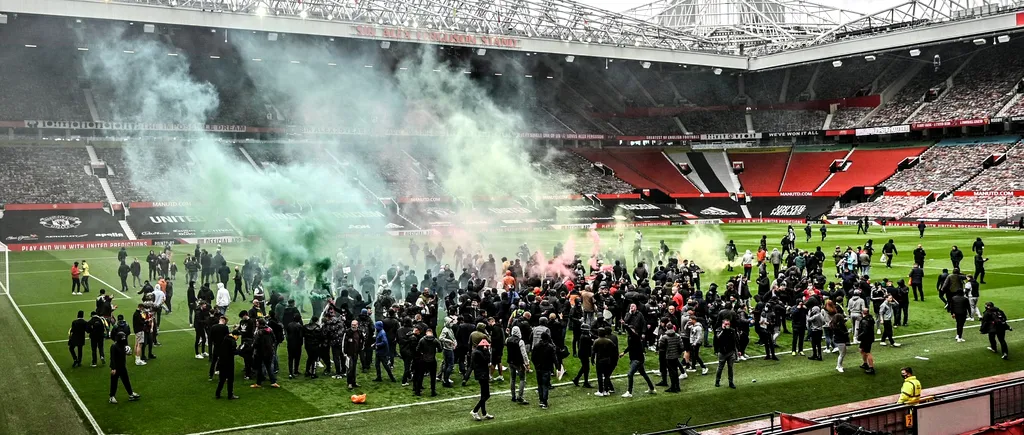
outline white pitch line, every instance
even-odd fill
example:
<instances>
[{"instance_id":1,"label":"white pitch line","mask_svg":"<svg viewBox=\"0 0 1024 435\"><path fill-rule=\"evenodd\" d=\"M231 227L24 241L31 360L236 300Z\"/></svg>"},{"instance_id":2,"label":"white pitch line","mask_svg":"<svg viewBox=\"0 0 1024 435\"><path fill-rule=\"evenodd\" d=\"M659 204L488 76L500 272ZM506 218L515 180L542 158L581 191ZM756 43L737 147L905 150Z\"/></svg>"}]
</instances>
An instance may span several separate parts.
<instances>
[{"instance_id":1,"label":"white pitch line","mask_svg":"<svg viewBox=\"0 0 1024 435\"><path fill-rule=\"evenodd\" d=\"M992 271L986 270L986 275L995 274L1007 275L1020 276L1024 276L1024 273L1004 272L996 271ZM932 269L937 270L948 269L951 271L953 268L951 263L948 267L934 266L925 266L926 269ZM900 264L894 263L895 266L906 267L912 267L912 264ZM872 266L872 272L876 271L875 270L875 266ZM880 263L882 264L882 269L884 269L884 263ZM964 270L962 267L961 269L962 273Z\"/></svg>"},{"instance_id":2,"label":"white pitch line","mask_svg":"<svg viewBox=\"0 0 1024 435\"><path fill-rule=\"evenodd\" d=\"M209 435L270 427L315 421L361 414L398 409L470 399L476 399L480 395L469 395L457 397L420 402L393 405L384 407L366 409L294 419L261 423L243 426L193 433L188 435ZM945 329L904 335L893 338L914 337L955 331L955 329ZM510 394L510 391L500 391L490 394L494 396ZM626 377L627 373L611 376L616 379ZM553 384L560 387L572 384L572 382ZM717 361L707 362L707 366L718 365ZM1024 318L1009 320L1009 322L1017 322L1024 321ZM648 370L648 374L657 374L659 370ZM529 387L524 390L531 391L536 390L537 387ZM975 328L981 325L971 325L964 328ZM762 355L751 355L750 358L757 358Z\"/></svg>"},{"instance_id":3,"label":"white pitch line","mask_svg":"<svg viewBox=\"0 0 1024 435\"><path fill-rule=\"evenodd\" d=\"M132 297L120 291L120 287L116 287L106 282L94 275L91 276L97 279L96 280L110 288L121 295L128 299L133 299Z\"/></svg>"},{"instance_id":4,"label":"white pitch line","mask_svg":"<svg viewBox=\"0 0 1024 435\"><path fill-rule=\"evenodd\" d=\"M95 300L89 299L83 299L76 301L71 301L49 302L45 303L23 304L19 305L22 307L28 307L47 306L54 305L75 304L87 302L95 302ZM116 298L112 300L124 300L127 298Z\"/></svg>"},{"instance_id":5,"label":"white pitch line","mask_svg":"<svg viewBox=\"0 0 1024 435\"><path fill-rule=\"evenodd\" d=\"M957 328L948 328L946 329L936 330L917 333L907 334L893 337L894 339L898 338L902 338L915 337L934 334L946 332L955 332ZM981 324L979 323L972 325L965 325L964 329L980 328ZM1020 319L1012 319L1007 321L1008 323L1013 322L1017 322L1024 321L1024 317Z\"/></svg>"},{"instance_id":6,"label":"white pitch line","mask_svg":"<svg viewBox=\"0 0 1024 435\"><path fill-rule=\"evenodd\" d=\"M11 272L10 271L10 275L18 275L31 274L54 273L70 273L70 269L65 270L64 268L59 270L53 270L33 271Z\"/></svg>"},{"instance_id":7,"label":"white pitch line","mask_svg":"<svg viewBox=\"0 0 1024 435\"><path fill-rule=\"evenodd\" d=\"M104 431L100 426L93 415L85 405L80 397L52 356L11 295L8 289L0 282L0 288L4 289L5 294L22 321L29 331L37 344L49 363L71 395L73 400L81 410L94 431L98 435L104 435Z\"/></svg>"}]
</instances>

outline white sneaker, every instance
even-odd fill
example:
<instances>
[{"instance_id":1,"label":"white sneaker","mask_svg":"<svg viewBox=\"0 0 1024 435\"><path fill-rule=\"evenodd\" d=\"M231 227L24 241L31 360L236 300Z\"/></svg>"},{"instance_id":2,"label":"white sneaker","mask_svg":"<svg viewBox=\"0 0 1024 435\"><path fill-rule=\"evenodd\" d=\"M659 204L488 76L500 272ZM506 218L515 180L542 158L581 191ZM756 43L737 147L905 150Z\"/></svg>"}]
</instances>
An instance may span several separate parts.
<instances>
[{"instance_id":1,"label":"white sneaker","mask_svg":"<svg viewBox=\"0 0 1024 435\"><path fill-rule=\"evenodd\" d=\"M877 329L876 332L876 334L880 335L882 333L881 330L882 329Z\"/></svg>"},{"instance_id":2,"label":"white sneaker","mask_svg":"<svg viewBox=\"0 0 1024 435\"><path fill-rule=\"evenodd\" d=\"M111 404L117 404L118 402L115 397L110 397L108 402Z\"/></svg>"},{"instance_id":3,"label":"white sneaker","mask_svg":"<svg viewBox=\"0 0 1024 435\"><path fill-rule=\"evenodd\" d=\"M210 355L206 352L204 352L203 351L202 356L207 357Z\"/></svg>"},{"instance_id":4,"label":"white sneaker","mask_svg":"<svg viewBox=\"0 0 1024 435\"><path fill-rule=\"evenodd\" d=\"M894 343L893 342L892 347L896 348L901 347L901 344L899 343Z\"/></svg>"},{"instance_id":5,"label":"white sneaker","mask_svg":"<svg viewBox=\"0 0 1024 435\"><path fill-rule=\"evenodd\" d=\"M476 412L472 412L471 410L471 415L474 420L478 421L482 421L482 417Z\"/></svg>"},{"instance_id":6,"label":"white sneaker","mask_svg":"<svg viewBox=\"0 0 1024 435\"><path fill-rule=\"evenodd\" d=\"M483 417L486 419L491 420L495 418L494 416L490 414L487 414Z\"/></svg>"},{"instance_id":7,"label":"white sneaker","mask_svg":"<svg viewBox=\"0 0 1024 435\"><path fill-rule=\"evenodd\" d=\"M889 345L887 343L883 341L883 342L880 343L880 345L884 347Z\"/></svg>"},{"instance_id":8,"label":"white sneaker","mask_svg":"<svg viewBox=\"0 0 1024 435\"><path fill-rule=\"evenodd\" d=\"M608 393L602 392L596 392L595 394L594 392L594 396L603 397L608 396Z\"/></svg>"},{"instance_id":9,"label":"white sneaker","mask_svg":"<svg viewBox=\"0 0 1024 435\"><path fill-rule=\"evenodd\" d=\"M202 354L196 354L195 357L195 359L203 359L203 358Z\"/></svg>"},{"instance_id":10,"label":"white sneaker","mask_svg":"<svg viewBox=\"0 0 1024 435\"><path fill-rule=\"evenodd\" d=\"M626 392L621 395L621 397L626 398L632 398L633 396L630 392Z\"/></svg>"},{"instance_id":11,"label":"white sneaker","mask_svg":"<svg viewBox=\"0 0 1024 435\"><path fill-rule=\"evenodd\" d=\"M994 353L997 353L997 351L991 347L987 347L987 351L988 350Z\"/></svg>"},{"instance_id":12,"label":"white sneaker","mask_svg":"<svg viewBox=\"0 0 1024 435\"><path fill-rule=\"evenodd\" d=\"M709 368L705 367L703 369L702 367L701 375L707 375L708 371L708 369Z\"/></svg>"},{"instance_id":13,"label":"white sneaker","mask_svg":"<svg viewBox=\"0 0 1024 435\"><path fill-rule=\"evenodd\" d=\"M650 389L645 392L648 394L652 394L650 395L656 394L656 390L652 389Z\"/></svg>"},{"instance_id":14,"label":"white sneaker","mask_svg":"<svg viewBox=\"0 0 1024 435\"><path fill-rule=\"evenodd\" d=\"M836 369L838 372L843 373L844 373L844 371L843 367L839 366L837 366Z\"/></svg>"}]
</instances>

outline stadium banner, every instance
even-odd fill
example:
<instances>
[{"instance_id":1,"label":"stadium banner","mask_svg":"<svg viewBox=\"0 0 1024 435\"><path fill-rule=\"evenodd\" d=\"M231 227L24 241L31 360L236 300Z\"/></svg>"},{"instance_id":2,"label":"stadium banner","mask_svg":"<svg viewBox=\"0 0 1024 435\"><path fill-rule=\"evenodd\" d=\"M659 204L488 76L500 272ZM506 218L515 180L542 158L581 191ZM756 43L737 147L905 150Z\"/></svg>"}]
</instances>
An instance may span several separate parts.
<instances>
[{"instance_id":1,"label":"stadium banner","mask_svg":"<svg viewBox=\"0 0 1024 435\"><path fill-rule=\"evenodd\" d=\"M973 196L982 197L1020 197L1024 196L1024 191L954 191L952 196L961 197L969 197Z\"/></svg>"},{"instance_id":2,"label":"stadium banner","mask_svg":"<svg viewBox=\"0 0 1024 435\"><path fill-rule=\"evenodd\" d=\"M828 130L824 133L826 137L842 136L852 135L856 135L856 129L836 129L834 130Z\"/></svg>"},{"instance_id":3,"label":"stadium banner","mask_svg":"<svg viewBox=\"0 0 1024 435\"><path fill-rule=\"evenodd\" d=\"M912 130L910 125L898 125L894 126L876 127L862 128L858 128L854 131L856 136L861 136L884 135L893 134L908 133Z\"/></svg>"},{"instance_id":4,"label":"stadium banner","mask_svg":"<svg viewBox=\"0 0 1024 435\"><path fill-rule=\"evenodd\" d=\"M911 128L914 130L919 130L935 128L960 127L965 126L978 126L990 124L990 118L976 118L974 119L961 119L942 121L915 123L911 124Z\"/></svg>"},{"instance_id":5,"label":"stadium banner","mask_svg":"<svg viewBox=\"0 0 1024 435\"><path fill-rule=\"evenodd\" d=\"M734 149L738 149L753 148L759 145L755 142L711 142L713 143L696 144L692 144L691 147L694 150L711 150Z\"/></svg>"},{"instance_id":6,"label":"stadium banner","mask_svg":"<svg viewBox=\"0 0 1024 435\"><path fill-rule=\"evenodd\" d=\"M6 244L15 243L57 243L62 244L80 242L126 240L127 238L117 219L101 209L50 210L12 210L8 208L0 216L0 241Z\"/></svg>"},{"instance_id":7,"label":"stadium banner","mask_svg":"<svg viewBox=\"0 0 1024 435\"><path fill-rule=\"evenodd\" d=\"M215 245L249 242L252 239L241 237L226 237L191 237L175 239L176 244L204 244ZM159 246L162 244L160 240L153 240L153 246Z\"/></svg>"},{"instance_id":8,"label":"stadium banner","mask_svg":"<svg viewBox=\"0 0 1024 435\"><path fill-rule=\"evenodd\" d=\"M719 225L723 223L723 219L688 219L683 222L688 225Z\"/></svg>"},{"instance_id":9,"label":"stadium banner","mask_svg":"<svg viewBox=\"0 0 1024 435\"><path fill-rule=\"evenodd\" d=\"M76 130L104 130L127 131L199 131L222 132L247 132L247 127L240 125L207 124L201 123L164 123L142 122L117 122L95 121L65 121L43 120L25 120L23 127L28 128Z\"/></svg>"},{"instance_id":10,"label":"stadium banner","mask_svg":"<svg viewBox=\"0 0 1024 435\"><path fill-rule=\"evenodd\" d=\"M1013 116L1006 118L1011 122L1024 122L1024 115L1020 116Z\"/></svg>"},{"instance_id":11,"label":"stadium banner","mask_svg":"<svg viewBox=\"0 0 1024 435\"><path fill-rule=\"evenodd\" d=\"M701 219L716 219L730 217L744 217L743 213L739 203L726 196L727 197L710 197L676 198L677 204L681 206L689 213Z\"/></svg>"},{"instance_id":12,"label":"stadium banner","mask_svg":"<svg viewBox=\"0 0 1024 435\"><path fill-rule=\"evenodd\" d=\"M751 198L757 197L830 197L834 198L842 195L842 192L828 191L819 191L815 192L746 192Z\"/></svg>"},{"instance_id":13,"label":"stadium banner","mask_svg":"<svg viewBox=\"0 0 1024 435\"><path fill-rule=\"evenodd\" d=\"M5 209L9 211L22 210L66 210L89 209L103 209L103 203L99 202L94 203L75 203L53 204L6 204Z\"/></svg>"},{"instance_id":14,"label":"stadium banner","mask_svg":"<svg viewBox=\"0 0 1024 435\"><path fill-rule=\"evenodd\" d=\"M722 222L726 224L759 224L763 223L774 224L794 224L807 222L805 219L785 218L722 218Z\"/></svg>"},{"instance_id":15,"label":"stadium banner","mask_svg":"<svg viewBox=\"0 0 1024 435\"><path fill-rule=\"evenodd\" d=\"M647 227L668 226L672 224L672 221L668 220L657 220L655 221L643 221L639 222L633 221L629 221L610 223L600 223L596 224L596 228L600 229L603 228L628 228Z\"/></svg>"},{"instance_id":16,"label":"stadium banner","mask_svg":"<svg viewBox=\"0 0 1024 435\"><path fill-rule=\"evenodd\" d=\"M78 242L56 242L44 243L22 244L8 244L10 250L16 252L43 251L64 250L102 248L139 247L152 246L152 240L123 240L121 241L100 241Z\"/></svg>"},{"instance_id":17,"label":"stadium banner","mask_svg":"<svg viewBox=\"0 0 1024 435\"><path fill-rule=\"evenodd\" d=\"M399 203L430 203L447 202L451 202L452 198L444 196L439 197L402 197L395 199Z\"/></svg>"},{"instance_id":18,"label":"stadium banner","mask_svg":"<svg viewBox=\"0 0 1024 435\"><path fill-rule=\"evenodd\" d=\"M622 141L691 141L700 139L699 135L692 134L690 135L657 135L635 136L616 136L615 139Z\"/></svg>"},{"instance_id":19,"label":"stadium banner","mask_svg":"<svg viewBox=\"0 0 1024 435\"><path fill-rule=\"evenodd\" d=\"M774 197L759 197L755 196L746 204L751 216L758 218L805 218L809 216L813 218L826 214L834 204L839 195L831 197L816 197L812 196L800 197L790 197L786 196Z\"/></svg>"},{"instance_id":20,"label":"stadium banner","mask_svg":"<svg viewBox=\"0 0 1024 435\"><path fill-rule=\"evenodd\" d=\"M639 199L641 198L640 194L597 194L596 197L601 200L620 199Z\"/></svg>"},{"instance_id":21,"label":"stadium banner","mask_svg":"<svg viewBox=\"0 0 1024 435\"><path fill-rule=\"evenodd\" d=\"M889 191L887 190L882 192L882 196L905 197L911 196L914 197L924 197L929 195L933 192L929 191Z\"/></svg>"},{"instance_id":22,"label":"stadium banner","mask_svg":"<svg viewBox=\"0 0 1024 435\"><path fill-rule=\"evenodd\" d=\"M366 25L350 25L351 35L362 38L411 41L434 44L492 47L510 49L516 49L521 48L521 39L500 36L478 35L467 33L393 27Z\"/></svg>"},{"instance_id":23,"label":"stadium banner","mask_svg":"<svg viewBox=\"0 0 1024 435\"><path fill-rule=\"evenodd\" d=\"M957 222L934 219L920 219L924 221L927 227L938 228L995 228L997 225L985 223L985 220L981 220ZM889 221L887 225L902 227L916 227L919 223L918 219L911 221Z\"/></svg>"},{"instance_id":24,"label":"stadium banner","mask_svg":"<svg viewBox=\"0 0 1024 435\"><path fill-rule=\"evenodd\" d=\"M768 138L777 138L798 137L815 136L819 136L824 132L821 130L804 130L800 131L773 132L765 133Z\"/></svg>"},{"instance_id":25,"label":"stadium banner","mask_svg":"<svg viewBox=\"0 0 1024 435\"><path fill-rule=\"evenodd\" d=\"M729 198L730 194L727 192L710 192L708 193L675 193L668 195L672 198Z\"/></svg>"},{"instance_id":26,"label":"stadium banner","mask_svg":"<svg viewBox=\"0 0 1024 435\"><path fill-rule=\"evenodd\" d=\"M700 140L737 140L760 139L762 138L762 133L754 132L752 133L727 133L705 134L699 135Z\"/></svg>"},{"instance_id":27,"label":"stadium banner","mask_svg":"<svg viewBox=\"0 0 1024 435\"><path fill-rule=\"evenodd\" d=\"M240 236L237 232L225 218L208 219L207 217L192 213L196 209L159 207L149 208L138 208L132 207L127 217L127 221L137 236L152 239L175 239L201 237L211 237Z\"/></svg>"}]
</instances>

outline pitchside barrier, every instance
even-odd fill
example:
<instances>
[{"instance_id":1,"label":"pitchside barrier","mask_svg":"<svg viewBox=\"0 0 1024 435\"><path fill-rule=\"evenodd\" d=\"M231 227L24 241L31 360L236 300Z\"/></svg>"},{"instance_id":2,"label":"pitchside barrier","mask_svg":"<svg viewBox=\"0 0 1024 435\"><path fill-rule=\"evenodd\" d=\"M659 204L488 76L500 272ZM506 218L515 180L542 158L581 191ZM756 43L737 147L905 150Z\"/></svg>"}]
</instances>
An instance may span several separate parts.
<instances>
[{"instance_id":1,"label":"pitchside barrier","mask_svg":"<svg viewBox=\"0 0 1024 435\"><path fill-rule=\"evenodd\" d=\"M736 435L802 434L825 435L883 434L900 435L920 435L986 433L985 429L1008 422L1017 422L1018 433L1024 417L1024 379L1014 379L967 388L922 398L922 403L913 406L898 404L890 404L827 416L822 418L808 419L778 412L694 426L681 423L672 429L656 432L649 432L644 435L697 434L702 430L718 428L717 433L728 433ZM743 427L733 425L761 420L762 423ZM993 429L993 433L1015 433Z\"/></svg>"}]
</instances>

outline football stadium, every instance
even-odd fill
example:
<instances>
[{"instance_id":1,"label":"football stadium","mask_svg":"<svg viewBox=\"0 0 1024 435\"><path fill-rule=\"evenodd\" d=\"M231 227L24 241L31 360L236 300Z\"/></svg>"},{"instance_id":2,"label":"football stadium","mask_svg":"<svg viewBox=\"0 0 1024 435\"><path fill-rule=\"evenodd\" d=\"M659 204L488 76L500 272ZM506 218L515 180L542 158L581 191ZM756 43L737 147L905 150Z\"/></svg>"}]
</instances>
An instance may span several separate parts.
<instances>
[{"instance_id":1,"label":"football stadium","mask_svg":"<svg viewBox=\"0 0 1024 435\"><path fill-rule=\"evenodd\" d=\"M1024 433L1024 337L1015 332L1024 316L1024 4L1018 0L910 0L866 10L801 0L659 0L615 12L568 0L0 0L0 301L1 434L431 433L904 435Z\"/></svg>"}]
</instances>

